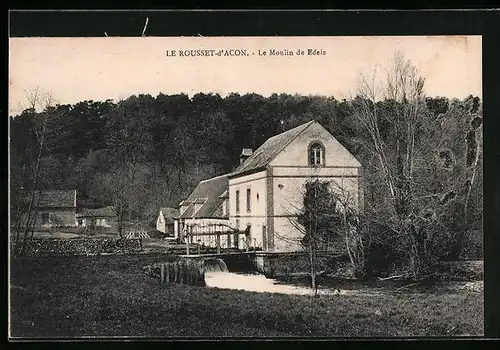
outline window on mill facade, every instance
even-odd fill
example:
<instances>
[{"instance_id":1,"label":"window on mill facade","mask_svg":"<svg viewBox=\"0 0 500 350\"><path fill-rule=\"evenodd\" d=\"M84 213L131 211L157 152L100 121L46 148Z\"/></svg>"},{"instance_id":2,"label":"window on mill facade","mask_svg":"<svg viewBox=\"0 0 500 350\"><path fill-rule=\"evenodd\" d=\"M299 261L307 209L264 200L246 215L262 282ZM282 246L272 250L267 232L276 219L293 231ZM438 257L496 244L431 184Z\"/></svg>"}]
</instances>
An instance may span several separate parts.
<instances>
[{"instance_id":1,"label":"window on mill facade","mask_svg":"<svg viewBox=\"0 0 500 350\"><path fill-rule=\"evenodd\" d=\"M252 212L251 211L251 189L247 189L246 192L246 208L248 213Z\"/></svg>"},{"instance_id":2,"label":"window on mill facade","mask_svg":"<svg viewBox=\"0 0 500 350\"><path fill-rule=\"evenodd\" d=\"M309 165L312 166L324 166L325 164L325 151L324 147L321 143L315 142L314 142L309 145L308 150Z\"/></svg>"},{"instance_id":3,"label":"window on mill facade","mask_svg":"<svg viewBox=\"0 0 500 350\"><path fill-rule=\"evenodd\" d=\"M237 214L240 212L240 202L239 204L240 198L239 198L240 196L240 191L238 190L236 190L235 197L235 210Z\"/></svg>"}]
</instances>

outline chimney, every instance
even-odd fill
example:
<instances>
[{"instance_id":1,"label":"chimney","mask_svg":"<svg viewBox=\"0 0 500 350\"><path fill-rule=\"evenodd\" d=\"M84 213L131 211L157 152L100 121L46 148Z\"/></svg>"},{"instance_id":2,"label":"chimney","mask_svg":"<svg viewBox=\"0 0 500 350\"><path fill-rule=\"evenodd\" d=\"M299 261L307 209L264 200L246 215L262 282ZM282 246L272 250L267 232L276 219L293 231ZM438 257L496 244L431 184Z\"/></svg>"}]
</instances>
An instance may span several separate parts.
<instances>
[{"instance_id":1,"label":"chimney","mask_svg":"<svg viewBox=\"0 0 500 350\"><path fill-rule=\"evenodd\" d=\"M252 149L244 148L241 153L240 156L240 164L242 164L245 160L251 156L253 152Z\"/></svg>"}]
</instances>

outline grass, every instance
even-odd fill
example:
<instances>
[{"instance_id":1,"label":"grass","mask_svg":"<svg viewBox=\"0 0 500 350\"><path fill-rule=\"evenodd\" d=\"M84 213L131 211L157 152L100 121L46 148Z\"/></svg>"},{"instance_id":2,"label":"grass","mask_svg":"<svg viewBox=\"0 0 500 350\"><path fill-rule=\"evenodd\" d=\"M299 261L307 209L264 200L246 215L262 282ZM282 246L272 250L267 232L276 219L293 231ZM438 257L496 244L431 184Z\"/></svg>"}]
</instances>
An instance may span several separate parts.
<instances>
[{"instance_id":1,"label":"grass","mask_svg":"<svg viewBox=\"0 0 500 350\"><path fill-rule=\"evenodd\" d=\"M11 337L39 337L56 338L87 336L178 337L278 337L294 336L359 337L367 336L388 337L483 335L483 296L479 293L464 292L452 294L408 294L372 296L352 295L335 295L312 298L305 296L257 293L180 285L159 285L158 281L143 274L141 266L167 260L164 254L150 255L120 255L77 257L28 258L14 259L11 264Z\"/></svg>"}]
</instances>

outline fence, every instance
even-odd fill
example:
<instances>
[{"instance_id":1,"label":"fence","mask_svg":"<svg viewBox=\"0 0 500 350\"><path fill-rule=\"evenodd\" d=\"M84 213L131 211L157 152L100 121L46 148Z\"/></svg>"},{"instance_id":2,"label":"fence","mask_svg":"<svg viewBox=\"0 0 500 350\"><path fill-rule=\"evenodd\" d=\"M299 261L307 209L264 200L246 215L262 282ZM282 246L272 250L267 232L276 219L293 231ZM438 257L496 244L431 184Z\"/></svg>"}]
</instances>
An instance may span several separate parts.
<instances>
[{"instance_id":1,"label":"fence","mask_svg":"<svg viewBox=\"0 0 500 350\"><path fill-rule=\"evenodd\" d=\"M204 262L201 260L192 260L184 259L179 261L156 264L144 268L146 274L158 279L160 284L171 283L187 284L192 285L205 286L205 279Z\"/></svg>"},{"instance_id":2,"label":"fence","mask_svg":"<svg viewBox=\"0 0 500 350\"><path fill-rule=\"evenodd\" d=\"M127 239L141 238L142 239L149 239L151 238L147 231L138 231L136 232L126 232L124 236Z\"/></svg>"}]
</instances>

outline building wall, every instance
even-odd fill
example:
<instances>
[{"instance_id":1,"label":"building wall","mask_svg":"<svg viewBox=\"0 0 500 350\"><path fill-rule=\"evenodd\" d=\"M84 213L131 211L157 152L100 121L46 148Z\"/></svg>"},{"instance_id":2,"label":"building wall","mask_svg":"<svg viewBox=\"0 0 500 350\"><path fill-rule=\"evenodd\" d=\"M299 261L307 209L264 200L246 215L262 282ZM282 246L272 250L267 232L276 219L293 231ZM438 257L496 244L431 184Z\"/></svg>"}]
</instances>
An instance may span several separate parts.
<instances>
[{"instance_id":1,"label":"building wall","mask_svg":"<svg viewBox=\"0 0 500 350\"><path fill-rule=\"evenodd\" d=\"M250 175L229 179L229 214L231 227L238 228L243 231L250 225L250 246L263 247L263 230L267 230L267 205L266 171L261 171ZM240 234L238 246L241 249L245 248L245 236ZM247 189L250 189L251 201L250 212L247 212ZM236 191L240 190L239 205L240 209L239 213L236 213Z\"/></svg>"},{"instance_id":2,"label":"building wall","mask_svg":"<svg viewBox=\"0 0 500 350\"><path fill-rule=\"evenodd\" d=\"M76 209L66 208L39 208L35 221L35 227L77 227L76 214ZM48 213L50 218L50 224L42 224L42 217L44 213ZM26 220L26 214L23 214L22 216L23 224Z\"/></svg>"},{"instance_id":3,"label":"building wall","mask_svg":"<svg viewBox=\"0 0 500 350\"><path fill-rule=\"evenodd\" d=\"M77 217L77 224L79 227L100 228L115 228L117 227L117 223L116 218L110 217ZM80 221L81 219L81 223L80 225Z\"/></svg>"},{"instance_id":4,"label":"building wall","mask_svg":"<svg viewBox=\"0 0 500 350\"><path fill-rule=\"evenodd\" d=\"M159 215L156 222L156 229L161 232L166 233L166 225L164 217L162 211L160 211Z\"/></svg>"},{"instance_id":5,"label":"building wall","mask_svg":"<svg viewBox=\"0 0 500 350\"><path fill-rule=\"evenodd\" d=\"M272 234L274 243L271 250L278 251L295 251L301 249L298 241L303 234L296 227L296 215L303 209L303 197L305 193L305 185L307 181L317 179L332 182L332 188L341 187L349 197L353 207L362 209L362 194L360 187L361 164L334 138L320 124L314 123L300 135L272 160L268 169L270 178L268 182L268 193L273 194L268 211L272 213L268 224L273 230ZM325 149L325 164L321 167L311 167L308 163L308 146L315 141L319 141Z\"/></svg>"},{"instance_id":6,"label":"building wall","mask_svg":"<svg viewBox=\"0 0 500 350\"><path fill-rule=\"evenodd\" d=\"M326 153L325 162L325 166L338 166L357 167L361 166L358 160L339 142L324 128L319 123L313 123L279 153L270 163L271 166L281 165L308 166L308 154L307 149L310 144L315 141L319 141L325 148Z\"/></svg>"}]
</instances>

